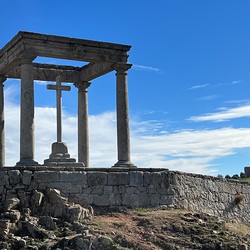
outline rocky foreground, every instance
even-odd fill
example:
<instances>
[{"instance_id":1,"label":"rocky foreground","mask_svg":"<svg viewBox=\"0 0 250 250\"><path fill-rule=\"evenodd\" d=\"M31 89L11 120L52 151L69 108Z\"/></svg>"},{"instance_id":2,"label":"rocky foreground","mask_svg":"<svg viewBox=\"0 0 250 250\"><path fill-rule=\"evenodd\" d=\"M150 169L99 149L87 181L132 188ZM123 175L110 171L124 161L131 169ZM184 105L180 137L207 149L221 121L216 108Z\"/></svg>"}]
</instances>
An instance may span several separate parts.
<instances>
[{"instance_id":1,"label":"rocky foreground","mask_svg":"<svg viewBox=\"0 0 250 250\"><path fill-rule=\"evenodd\" d=\"M232 222L228 223L215 217L204 214L193 213L163 206L156 209L143 209L115 211L95 210L96 215L93 217L93 208L85 204L76 204L63 197L57 189L49 189L45 192L33 191L29 195L22 193L15 194L9 193L1 197L0 210L0 249L65 249L116 250L137 249L141 250L160 249L205 249L242 249L247 250L250 246L250 227Z\"/></svg>"}]
</instances>

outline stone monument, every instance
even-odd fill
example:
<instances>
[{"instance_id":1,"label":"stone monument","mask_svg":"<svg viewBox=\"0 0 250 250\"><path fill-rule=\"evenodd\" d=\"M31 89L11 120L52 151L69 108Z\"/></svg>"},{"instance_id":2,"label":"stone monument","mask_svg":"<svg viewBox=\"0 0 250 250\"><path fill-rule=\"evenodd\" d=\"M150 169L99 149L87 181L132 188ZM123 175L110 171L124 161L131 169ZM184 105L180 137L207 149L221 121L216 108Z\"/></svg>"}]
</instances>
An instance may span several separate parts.
<instances>
[{"instance_id":1,"label":"stone monument","mask_svg":"<svg viewBox=\"0 0 250 250\"><path fill-rule=\"evenodd\" d=\"M47 84L47 89L54 90L56 90L56 100L57 120L57 141L52 144L52 152L49 157L49 159L44 160L44 165L53 165L60 166L62 165L75 163L77 161L73 158L70 158L66 144L62 141L62 91L70 91L71 87L69 86L62 86L61 83L61 79L59 75L56 79L56 85ZM79 166L83 166L84 164L83 163Z\"/></svg>"},{"instance_id":2,"label":"stone monument","mask_svg":"<svg viewBox=\"0 0 250 250\"><path fill-rule=\"evenodd\" d=\"M88 122L88 101L87 90L90 85L90 81L112 71L116 71L117 140L118 161L114 165L114 167L123 168L130 168L134 166L130 160L130 145L128 104L127 71L133 66L127 62L128 52L132 46L127 45L80 39L50 35L35 33L21 31L9 42L0 50L0 152L0 166L5 166L5 146L4 123L4 100L3 89L4 83L7 78L14 78L21 79L21 109L20 121L21 125L20 132L20 160L17 164L23 166L33 166L38 164L34 159L35 150L34 125L34 80L53 81L59 76L61 82L66 82L73 83L78 90L78 162L82 162L87 168L89 165L89 145ZM46 57L87 62L87 64L80 67L36 63L32 62L38 57ZM45 164L51 159L65 160L71 162L71 158L68 154L66 146L60 139L52 147L52 152L50 159L45 160ZM59 88L58 93L64 90L64 86L58 86L52 88ZM57 123L58 129L60 131L60 122ZM58 137L62 132L58 132Z\"/></svg>"}]
</instances>

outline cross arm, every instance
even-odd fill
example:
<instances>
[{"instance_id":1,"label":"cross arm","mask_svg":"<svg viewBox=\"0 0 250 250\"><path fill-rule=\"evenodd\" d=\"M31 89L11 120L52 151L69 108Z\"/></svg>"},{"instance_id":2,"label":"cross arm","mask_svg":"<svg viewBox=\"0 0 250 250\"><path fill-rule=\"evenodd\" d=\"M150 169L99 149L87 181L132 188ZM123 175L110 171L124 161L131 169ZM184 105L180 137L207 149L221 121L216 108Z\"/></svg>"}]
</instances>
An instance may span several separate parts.
<instances>
[{"instance_id":1,"label":"cross arm","mask_svg":"<svg viewBox=\"0 0 250 250\"><path fill-rule=\"evenodd\" d=\"M49 84L47 84L47 89L52 90L68 91L72 90L71 89L71 87L69 86L61 86Z\"/></svg>"}]
</instances>

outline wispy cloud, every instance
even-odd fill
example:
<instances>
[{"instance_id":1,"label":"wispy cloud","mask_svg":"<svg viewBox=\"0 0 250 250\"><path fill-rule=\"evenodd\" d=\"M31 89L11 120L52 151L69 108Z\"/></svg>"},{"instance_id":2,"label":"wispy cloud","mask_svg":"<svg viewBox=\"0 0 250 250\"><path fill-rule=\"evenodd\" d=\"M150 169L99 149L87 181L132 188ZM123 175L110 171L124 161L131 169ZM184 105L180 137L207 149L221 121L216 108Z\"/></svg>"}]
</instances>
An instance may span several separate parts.
<instances>
[{"instance_id":1,"label":"wispy cloud","mask_svg":"<svg viewBox=\"0 0 250 250\"><path fill-rule=\"evenodd\" d=\"M204 84L200 84L196 85L190 87L189 90L199 89L208 87L209 86L211 85L207 83Z\"/></svg>"},{"instance_id":2,"label":"wispy cloud","mask_svg":"<svg viewBox=\"0 0 250 250\"><path fill-rule=\"evenodd\" d=\"M216 99L218 96L216 95L210 95L208 96L204 96L197 99L200 101L207 101Z\"/></svg>"},{"instance_id":3,"label":"wispy cloud","mask_svg":"<svg viewBox=\"0 0 250 250\"><path fill-rule=\"evenodd\" d=\"M243 106L232 108L226 108L224 107L220 108L218 112L210 113L198 116L193 116L188 119L189 120L197 122L208 121L221 122L244 117L250 117L250 105L243 105Z\"/></svg>"},{"instance_id":4,"label":"wispy cloud","mask_svg":"<svg viewBox=\"0 0 250 250\"><path fill-rule=\"evenodd\" d=\"M159 68L157 68L149 66L140 65L134 64L132 67L132 69L140 71L146 71L158 73L161 71Z\"/></svg>"},{"instance_id":5,"label":"wispy cloud","mask_svg":"<svg viewBox=\"0 0 250 250\"><path fill-rule=\"evenodd\" d=\"M233 80L235 81L227 82L221 82L213 84L207 83L201 84L197 84L192 86L187 90L193 90L205 88L214 88L223 87L225 86L239 84L243 82L240 80Z\"/></svg>"}]
</instances>

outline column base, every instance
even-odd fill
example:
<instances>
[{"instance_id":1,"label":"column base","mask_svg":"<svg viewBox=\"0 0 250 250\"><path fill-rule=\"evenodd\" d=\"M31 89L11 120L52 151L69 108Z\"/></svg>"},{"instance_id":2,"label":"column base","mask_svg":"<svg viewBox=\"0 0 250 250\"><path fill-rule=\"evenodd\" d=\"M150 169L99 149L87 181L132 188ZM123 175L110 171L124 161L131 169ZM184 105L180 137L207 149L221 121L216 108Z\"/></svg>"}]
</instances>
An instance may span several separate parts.
<instances>
[{"instance_id":1,"label":"column base","mask_svg":"<svg viewBox=\"0 0 250 250\"><path fill-rule=\"evenodd\" d=\"M138 168L130 161L119 160L114 166L111 167L118 168Z\"/></svg>"},{"instance_id":2,"label":"column base","mask_svg":"<svg viewBox=\"0 0 250 250\"><path fill-rule=\"evenodd\" d=\"M52 152L49 157L49 159L44 160L44 165L53 166L60 166L71 165L84 167L84 164L82 163L76 163L76 159L72 158L70 158L70 154L68 153L68 149L65 143L61 142L54 142L52 145Z\"/></svg>"},{"instance_id":3,"label":"column base","mask_svg":"<svg viewBox=\"0 0 250 250\"><path fill-rule=\"evenodd\" d=\"M32 159L20 159L20 161L16 163L16 166L35 166L40 165L40 164Z\"/></svg>"}]
</instances>

